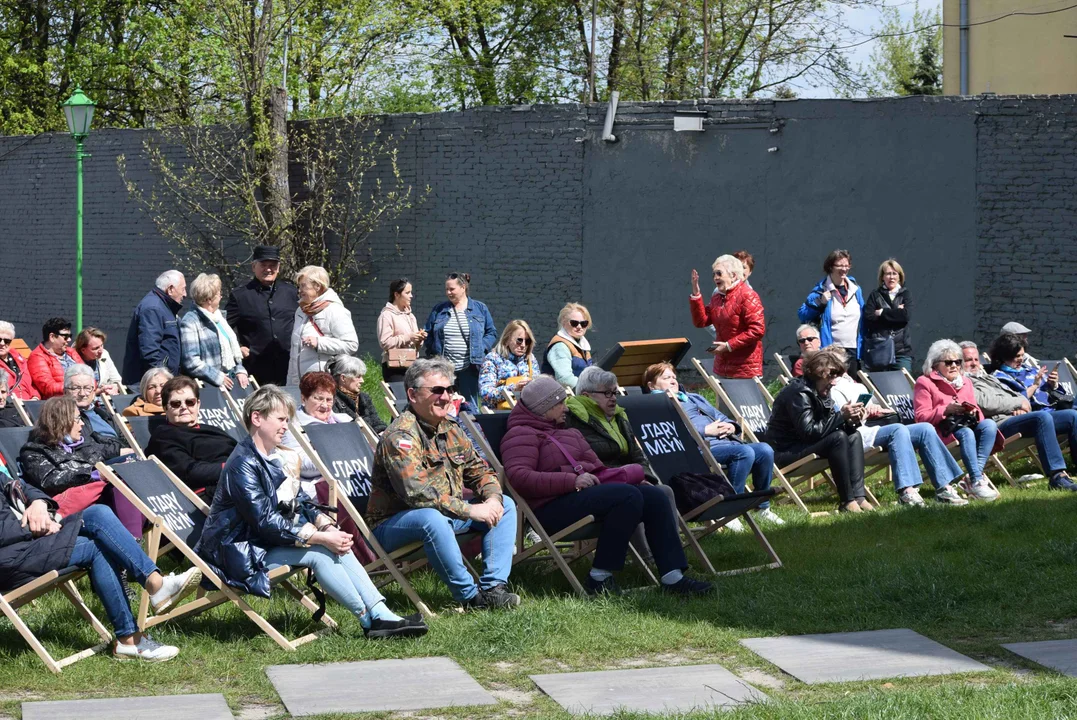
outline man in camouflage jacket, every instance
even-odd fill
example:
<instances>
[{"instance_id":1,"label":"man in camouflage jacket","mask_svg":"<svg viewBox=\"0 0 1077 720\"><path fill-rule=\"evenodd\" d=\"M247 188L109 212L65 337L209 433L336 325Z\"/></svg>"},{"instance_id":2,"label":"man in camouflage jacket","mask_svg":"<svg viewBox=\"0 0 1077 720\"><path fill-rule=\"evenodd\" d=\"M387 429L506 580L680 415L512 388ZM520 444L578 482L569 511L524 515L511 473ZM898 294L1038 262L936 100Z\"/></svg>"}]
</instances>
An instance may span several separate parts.
<instances>
[{"instance_id":1,"label":"man in camouflage jacket","mask_svg":"<svg viewBox=\"0 0 1077 720\"><path fill-rule=\"evenodd\" d=\"M412 542L422 541L432 567L451 590L453 597L467 608L515 607L520 598L506 589L516 537L516 510L511 498L504 496L496 475L480 456L460 426L449 417L454 372L452 364L440 358L417 360L404 376L409 405L387 430L377 447L366 516L379 543L389 552ZM482 534L483 573L477 586L467 569L455 536L475 532ZM471 501L463 499L463 487L469 488L476 497Z\"/></svg>"}]
</instances>

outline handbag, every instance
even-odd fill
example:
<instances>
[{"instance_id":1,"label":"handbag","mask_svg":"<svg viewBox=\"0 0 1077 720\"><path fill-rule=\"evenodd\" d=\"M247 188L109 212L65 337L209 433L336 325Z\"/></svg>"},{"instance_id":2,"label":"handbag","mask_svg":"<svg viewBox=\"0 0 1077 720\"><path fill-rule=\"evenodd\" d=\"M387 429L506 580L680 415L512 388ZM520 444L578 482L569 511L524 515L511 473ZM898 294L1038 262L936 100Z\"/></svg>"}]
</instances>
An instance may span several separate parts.
<instances>
[{"instance_id":1,"label":"handbag","mask_svg":"<svg viewBox=\"0 0 1077 720\"><path fill-rule=\"evenodd\" d=\"M417 350L413 348L395 348L387 350L387 358L386 365L391 368L408 368L417 360L418 356Z\"/></svg>"},{"instance_id":2,"label":"handbag","mask_svg":"<svg viewBox=\"0 0 1077 720\"><path fill-rule=\"evenodd\" d=\"M592 473L598 479L600 484L613 483L620 483L634 485L642 483L645 479L645 474L642 467L636 464L630 464L614 468L603 467ZM540 433L538 437L549 439L561 452L569 462L574 472L578 475L585 473L583 465L576 461L563 445L553 436Z\"/></svg>"},{"instance_id":3,"label":"handbag","mask_svg":"<svg viewBox=\"0 0 1077 720\"><path fill-rule=\"evenodd\" d=\"M8 505L10 506L17 519L21 521L26 510L30 506L31 502L27 496L20 480L12 479L5 487ZM60 516L57 511L49 511L49 518L55 522L60 522Z\"/></svg>"},{"instance_id":4,"label":"handbag","mask_svg":"<svg viewBox=\"0 0 1077 720\"><path fill-rule=\"evenodd\" d=\"M1048 387L1045 389L1051 408L1055 410L1063 410L1072 409L1075 399L1074 395L1065 392L1059 385L1054 388Z\"/></svg>"},{"instance_id":5,"label":"handbag","mask_svg":"<svg viewBox=\"0 0 1077 720\"><path fill-rule=\"evenodd\" d=\"M709 474L684 472L676 474L670 478L668 484L672 488L678 510L682 514L687 513L716 497L728 498L738 494L726 478L716 474Z\"/></svg>"},{"instance_id":6,"label":"handbag","mask_svg":"<svg viewBox=\"0 0 1077 720\"><path fill-rule=\"evenodd\" d=\"M895 343L892 331L886 331L883 335L876 334L865 337L862 344L862 358L869 368L883 369L893 366L896 362Z\"/></svg>"}]
</instances>

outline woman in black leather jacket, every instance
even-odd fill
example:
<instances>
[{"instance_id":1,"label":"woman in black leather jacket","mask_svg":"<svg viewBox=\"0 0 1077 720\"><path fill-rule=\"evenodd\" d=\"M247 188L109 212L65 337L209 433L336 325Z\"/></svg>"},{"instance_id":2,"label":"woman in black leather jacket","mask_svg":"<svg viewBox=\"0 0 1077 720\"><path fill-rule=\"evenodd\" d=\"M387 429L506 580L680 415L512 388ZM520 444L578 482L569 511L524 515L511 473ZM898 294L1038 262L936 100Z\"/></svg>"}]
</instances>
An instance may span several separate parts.
<instances>
[{"instance_id":1,"label":"woman in black leather jacket","mask_svg":"<svg viewBox=\"0 0 1077 720\"><path fill-rule=\"evenodd\" d=\"M244 422L251 435L238 444L224 466L200 540L194 549L231 585L251 594L270 597L269 570L283 565L311 568L323 590L355 615L369 638L424 635L428 629L419 614L402 619L387 608L384 599L351 552L353 537L339 528L330 516L322 513L300 486L298 477L288 479L275 455L296 408L290 396L274 385L263 386L249 396L244 405Z\"/></svg>"},{"instance_id":2,"label":"woman in black leather jacket","mask_svg":"<svg viewBox=\"0 0 1077 720\"><path fill-rule=\"evenodd\" d=\"M840 499L839 511L858 512L874 509L865 497L864 476L864 453L861 435L852 426L864 413L863 404L849 404L836 413L829 395L830 389L846 370L843 350L827 348L806 358L803 365L804 376L791 381L775 398L765 438L775 451L775 465L784 467L809 454L815 454L828 460Z\"/></svg>"}]
</instances>

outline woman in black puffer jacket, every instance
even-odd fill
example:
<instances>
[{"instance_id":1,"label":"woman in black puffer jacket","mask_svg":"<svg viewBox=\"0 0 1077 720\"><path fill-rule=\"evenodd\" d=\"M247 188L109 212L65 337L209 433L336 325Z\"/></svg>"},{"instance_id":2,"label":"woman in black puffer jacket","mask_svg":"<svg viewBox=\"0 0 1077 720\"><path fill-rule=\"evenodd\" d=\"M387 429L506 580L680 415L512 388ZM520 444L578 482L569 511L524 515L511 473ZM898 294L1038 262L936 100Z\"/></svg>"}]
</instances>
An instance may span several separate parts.
<instances>
[{"instance_id":1,"label":"woman in black puffer jacket","mask_svg":"<svg viewBox=\"0 0 1077 720\"><path fill-rule=\"evenodd\" d=\"M803 366L804 376L791 381L775 398L765 437L775 452L775 465L784 467L809 454L815 454L828 460L840 499L839 511L857 512L874 509L865 497L864 476L864 454L862 438L853 425L864 413L864 405L848 404L836 413L829 395L830 389L846 371L844 352L839 348L828 348L806 357Z\"/></svg>"},{"instance_id":2,"label":"woman in black puffer jacket","mask_svg":"<svg viewBox=\"0 0 1077 720\"><path fill-rule=\"evenodd\" d=\"M869 371L905 370L911 372L913 352L908 324L912 307L912 299L905 285L905 276L902 266L894 259L888 259L882 263L879 269L879 287L868 296L863 307L863 340L861 354L861 361ZM888 347L891 336L893 340L893 358L889 357Z\"/></svg>"}]
</instances>

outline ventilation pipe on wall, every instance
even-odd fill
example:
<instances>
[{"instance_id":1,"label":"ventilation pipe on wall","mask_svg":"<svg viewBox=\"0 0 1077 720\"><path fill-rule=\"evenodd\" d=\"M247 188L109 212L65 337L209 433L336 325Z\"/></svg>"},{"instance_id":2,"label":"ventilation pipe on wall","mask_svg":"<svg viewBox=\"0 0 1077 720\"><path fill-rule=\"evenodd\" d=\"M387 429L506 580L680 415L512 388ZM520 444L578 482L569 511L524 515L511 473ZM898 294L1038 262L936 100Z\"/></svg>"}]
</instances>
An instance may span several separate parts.
<instances>
[{"instance_id":1,"label":"ventilation pipe on wall","mask_svg":"<svg viewBox=\"0 0 1077 720\"><path fill-rule=\"evenodd\" d=\"M969 0L960 0L959 32L960 36L960 46L959 50L960 54L959 64L960 74L960 83L959 94L963 96L969 95Z\"/></svg>"},{"instance_id":2,"label":"ventilation pipe on wall","mask_svg":"<svg viewBox=\"0 0 1077 720\"><path fill-rule=\"evenodd\" d=\"M619 96L619 91L612 91L611 93L604 124L602 138L605 142L616 142L617 138L612 132Z\"/></svg>"}]
</instances>

